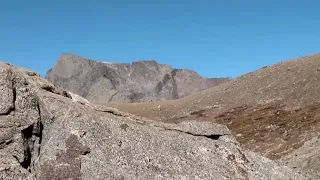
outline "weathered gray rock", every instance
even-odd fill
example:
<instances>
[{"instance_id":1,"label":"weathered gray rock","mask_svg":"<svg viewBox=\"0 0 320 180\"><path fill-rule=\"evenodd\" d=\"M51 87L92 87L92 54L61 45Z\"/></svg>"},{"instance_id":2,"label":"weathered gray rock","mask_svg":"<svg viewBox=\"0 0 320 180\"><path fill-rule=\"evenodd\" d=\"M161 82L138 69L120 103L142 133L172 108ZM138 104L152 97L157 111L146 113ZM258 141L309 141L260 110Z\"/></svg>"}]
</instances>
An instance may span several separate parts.
<instances>
[{"instance_id":1,"label":"weathered gray rock","mask_svg":"<svg viewBox=\"0 0 320 180\"><path fill-rule=\"evenodd\" d=\"M25 71L26 76L23 76L11 66L0 62L0 75L1 90L0 99L1 97L0 106L1 111L0 116L0 179L27 179L29 175L29 170L33 169L34 158L38 156L40 151L41 135L42 130L41 117L39 109L39 100L36 92L34 92L32 88L28 88L28 80L25 78L29 72Z\"/></svg>"},{"instance_id":2,"label":"weathered gray rock","mask_svg":"<svg viewBox=\"0 0 320 180\"><path fill-rule=\"evenodd\" d=\"M318 135L313 138L305 143L303 146L286 156L282 158L279 162L290 167L299 171L302 172L310 174L313 178L312 179L316 180L320 179L320 153L319 155L320 149L320 136Z\"/></svg>"},{"instance_id":3,"label":"weathered gray rock","mask_svg":"<svg viewBox=\"0 0 320 180\"><path fill-rule=\"evenodd\" d=\"M292 179L299 180L307 179L304 175L295 173L291 168L279 166L274 162L258 155L241 149L226 127L208 123L201 125L197 122L184 122L180 124L169 124L161 123L120 112L115 109L88 103L79 103L76 99L72 100L73 95L54 86L37 75L23 69L0 63L0 72L5 76L0 76L0 80L3 84L1 94L6 100L0 102L0 108L3 112L0 116L0 179L37 179L41 180L62 179L88 179L92 180L99 179L170 179L174 180L185 179L230 179L234 180L241 179L273 179Z\"/></svg>"},{"instance_id":4,"label":"weathered gray rock","mask_svg":"<svg viewBox=\"0 0 320 180\"><path fill-rule=\"evenodd\" d=\"M210 138L210 136L216 135L220 136L227 135L231 135L231 133L229 129L225 126L220 124L214 124L210 122L206 122L204 121L202 122L193 120L191 121L184 121L178 124L162 124L156 123L156 125L155 126L164 128L168 130L172 130L179 131L193 135L197 136L206 136Z\"/></svg>"},{"instance_id":5,"label":"weathered gray rock","mask_svg":"<svg viewBox=\"0 0 320 180\"><path fill-rule=\"evenodd\" d=\"M174 99L181 98L199 91L212 87L229 80L229 78L212 78L212 79L200 77L196 72L189 70L182 70L174 69L167 65L158 64L156 61L139 61L132 64L126 63L111 63L99 62L69 54L62 54L59 58L53 69L48 71L47 78L52 83L81 96L92 102L104 103L113 102L142 102L158 100Z\"/></svg>"}]
</instances>

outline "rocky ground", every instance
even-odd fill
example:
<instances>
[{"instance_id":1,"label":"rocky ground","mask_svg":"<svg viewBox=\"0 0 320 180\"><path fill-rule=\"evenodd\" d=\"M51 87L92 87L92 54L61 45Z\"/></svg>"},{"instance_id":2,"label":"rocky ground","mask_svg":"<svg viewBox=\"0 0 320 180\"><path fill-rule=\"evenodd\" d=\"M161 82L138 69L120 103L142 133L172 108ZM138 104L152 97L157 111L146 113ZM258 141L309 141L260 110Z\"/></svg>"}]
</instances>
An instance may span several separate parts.
<instances>
[{"instance_id":1,"label":"rocky ground","mask_svg":"<svg viewBox=\"0 0 320 180\"><path fill-rule=\"evenodd\" d=\"M279 63L269 67L264 67L254 72L249 73L228 82L196 94L178 100L144 103L134 103L130 104L116 103L107 104L121 110L159 121L175 123L182 122L188 120L208 121L226 125L232 132L243 148L251 150L258 153L303 172L308 172L315 176L315 179L320 179L319 168L320 153L316 150L319 149L320 115L320 55L317 54Z\"/></svg>"},{"instance_id":2,"label":"rocky ground","mask_svg":"<svg viewBox=\"0 0 320 180\"><path fill-rule=\"evenodd\" d=\"M273 179L310 179L309 175L297 171L284 165L275 162L241 147L227 127L221 124L195 121L191 117L205 117L210 108L205 111L199 111L199 107L191 112L189 116L180 117L185 119L179 123L167 123L151 120L152 118L143 117L118 110L105 105L92 104L82 97L66 91L54 85L43 79L36 73L0 62L0 158L0 179L37 179L41 180L52 179L170 179L246 179ZM220 109L214 101L212 107ZM160 112L165 106L157 107ZM183 110L192 107L187 105ZM167 121L176 122L173 118ZM316 145L316 138L312 143ZM185 98L180 102L186 102Z\"/></svg>"}]
</instances>

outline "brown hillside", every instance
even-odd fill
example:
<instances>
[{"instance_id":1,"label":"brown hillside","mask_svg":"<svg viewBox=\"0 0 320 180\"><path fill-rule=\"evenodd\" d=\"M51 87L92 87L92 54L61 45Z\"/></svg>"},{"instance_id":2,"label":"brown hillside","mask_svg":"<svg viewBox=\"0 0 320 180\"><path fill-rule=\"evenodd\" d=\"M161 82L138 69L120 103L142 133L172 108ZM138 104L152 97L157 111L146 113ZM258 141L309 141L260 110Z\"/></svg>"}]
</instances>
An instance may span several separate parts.
<instances>
[{"instance_id":1,"label":"brown hillside","mask_svg":"<svg viewBox=\"0 0 320 180\"><path fill-rule=\"evenodd\" d=\"M176 122L189 119L196 120L212 121L225 124L231 129L241 143L246 147L266 155L268 158L277 159L285 155L302 146L306 141L320 133L320 54L317 54L280 63L269 67L265 67L237 78L231 81L189 97L178 100L146 103L122 104L108 104L111 106L138 115L167 122Z\"/></svg>"}]
</instances>

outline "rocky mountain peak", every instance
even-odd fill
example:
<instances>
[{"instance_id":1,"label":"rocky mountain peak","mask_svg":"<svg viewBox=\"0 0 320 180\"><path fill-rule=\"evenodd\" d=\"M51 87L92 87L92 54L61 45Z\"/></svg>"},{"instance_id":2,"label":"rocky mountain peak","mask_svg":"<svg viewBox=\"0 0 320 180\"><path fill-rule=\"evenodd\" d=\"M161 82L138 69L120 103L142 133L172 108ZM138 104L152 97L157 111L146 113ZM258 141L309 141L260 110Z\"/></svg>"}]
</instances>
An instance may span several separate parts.
<instances>
[{"instance_id":1,"label":"rocky mountain peak","mask_svg":"<svg viewBox=\"0 0 320 180\"><path fill-rule=\"evenodd\" d=\"M52 69L48 71L46 78L51 82L83 97L90 101L99 103L118 102L144 102L162 100L178 99L212 87L229 80L229 78L206 78L199 76L196 72L186 69L182 70L176 69L168 65L160 64L153 60L148 60L138 61L131 63L114 63L90 60L90 59L70 54L62 54Z\"/></svg>"}]
</instances>

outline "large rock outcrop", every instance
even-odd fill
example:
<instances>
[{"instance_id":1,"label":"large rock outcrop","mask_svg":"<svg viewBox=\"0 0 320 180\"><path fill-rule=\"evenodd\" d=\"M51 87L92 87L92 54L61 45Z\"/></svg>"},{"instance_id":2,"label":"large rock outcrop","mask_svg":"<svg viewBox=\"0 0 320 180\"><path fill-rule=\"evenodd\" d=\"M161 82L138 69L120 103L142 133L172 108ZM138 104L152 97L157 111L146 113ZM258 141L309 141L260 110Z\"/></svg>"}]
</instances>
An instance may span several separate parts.
<instances>
[{"instance_id":1,"label":"large rock outcrop","mask_svg":"<svg viewBox=\"0 0 320 180\"><path fill-rule=\"evenodd\" d=\"M88 179L93 180L98 179L170 179L174 180L185 179L255 179L294 179L298 180L307 179L304 175L295 173L292 169L279 165L268 159L242 149L230 134L229 130L225 126L211 123L188 121L177 124L165 124L118 111L109 107L91 104L84 99L80 99L48 82L35 73L0 62L0 99L0 179L37 179L41 180L62 179Z\"/></svg>"},{"instance_id":2,"label":"large rock outcrop","mask_svg":"<svg viewBox=\"0 0 320 180\"><path fill-rule=\"evenodd\" d=\"M178 99L202 90L212 87L229 80L229 78L204 78L200 76L195 72L190 70L174 69L171 66L159 64L155 61L138 61L131 64L127 63L111 63L94 61L89 59L69 54L62 54L59 58L53 69L49 70L47 75L47 79L54 84L64 88L69 91L76 93L92 102L102 103L115 102L143 102L159 100Z\"/></svg>"}]
</instances>

